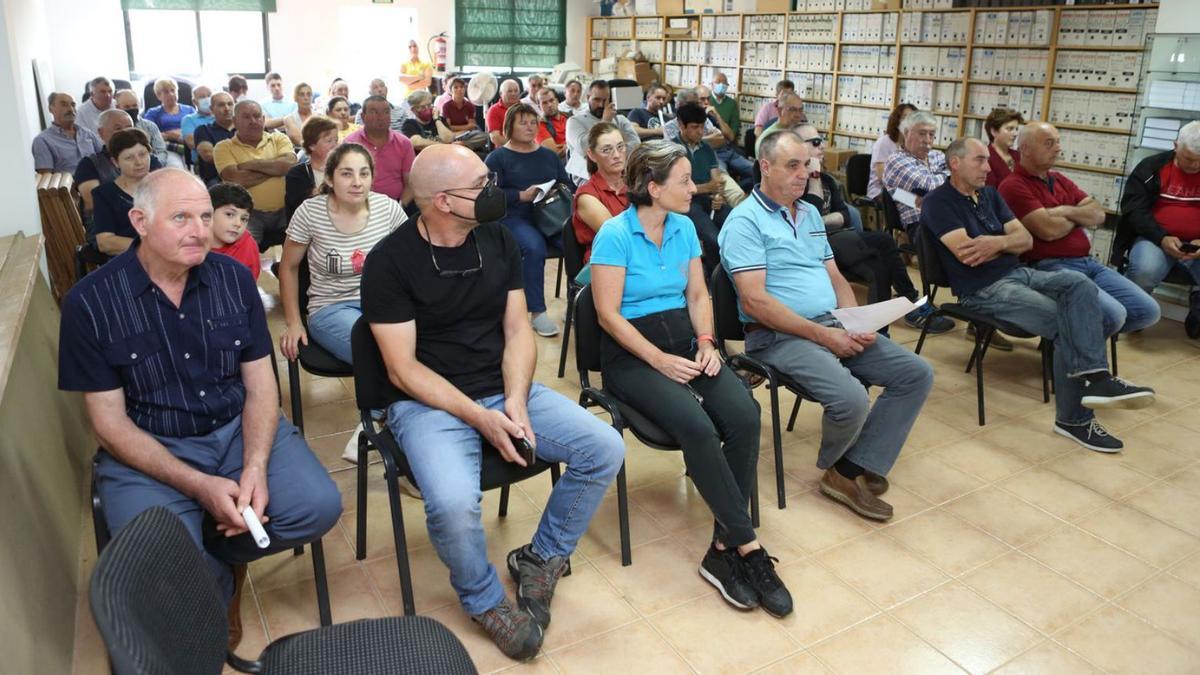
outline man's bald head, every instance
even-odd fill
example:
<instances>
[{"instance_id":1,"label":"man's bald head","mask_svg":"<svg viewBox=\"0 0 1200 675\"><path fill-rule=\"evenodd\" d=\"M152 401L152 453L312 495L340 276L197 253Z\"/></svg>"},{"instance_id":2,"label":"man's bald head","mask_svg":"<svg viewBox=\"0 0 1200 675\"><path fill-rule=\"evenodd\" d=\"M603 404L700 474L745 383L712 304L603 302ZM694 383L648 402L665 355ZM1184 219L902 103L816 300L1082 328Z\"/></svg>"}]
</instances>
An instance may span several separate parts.
<instances>
[{"instance_id":1,"label":"man's bald head","mask_svg":"<svg viewBox=\"0 0 1200 675\"><path fill-rule=\"evenodd\" d=\"M1061 152L1060 137L1057 128L1050 123L1035 121L1026 123L1020 130L1018 136L1018 148L1021 154L1021 163L1027 170L1036 175L1041 175L1054 166Z\"/></svg>"},{"instance_id":2,"label":"man's bald head","mask_svg":"<svg viewBox=\"0 0 1200 675\"><path fill-rule=\"evenodd\" d=\"M134 195L134 208L142 210L148 218L153 219L155 214L178 197L195 197L201 193L207 196L207 191L201 181L192 173L176 168L165 168L150 173L139 183Z\"/></svg>"},{"instance_id":3,"label":"man's bald head","mask_svg":"<svg viewBox=\"0 0 1200 675\"><path fill-rule=\"evenodd\" d=\"M98 126L97 131L102 141L106 143L113 133L117 131L134 127L130 114L119 108L111 108L101 113L98 119Z\"/></svg>"},{"instance_id":4,"label":"man's bald head","mask_svg":"<svg viewBox=\"0 0 1200 675\"><path fill-rule=\"evenodd\" d=\"M119 91L114 95L114 99L116 106L123 109L134 108L138 107L140 103L139 99L136 93L129 89L124 89Z\"/></svg>"},{"instance_id":5,"label":"man's bald head","mask_svg":"<svg viewBox=\"0 0 1200 675\"><path fill-rule=\"evenodd\" d=\"M408 176L415 200L426 220L438 220L446 217L451 210L460 214L473 212L467 207L452 203L440 204L444 199L436 199L438 195L448 190L467 189L484 186L489 172L487 167L474 152L460 145L438 144L426 147L417 157Z\"/></svg>"}]
</instances>

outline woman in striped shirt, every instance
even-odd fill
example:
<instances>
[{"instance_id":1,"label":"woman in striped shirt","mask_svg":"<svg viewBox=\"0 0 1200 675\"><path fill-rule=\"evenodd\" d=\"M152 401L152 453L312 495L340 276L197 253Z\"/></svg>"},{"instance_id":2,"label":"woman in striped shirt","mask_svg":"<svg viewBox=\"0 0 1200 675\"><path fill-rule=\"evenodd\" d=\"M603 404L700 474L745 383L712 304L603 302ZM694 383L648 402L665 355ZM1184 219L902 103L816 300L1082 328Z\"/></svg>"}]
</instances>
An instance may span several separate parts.
<instances>
[{"instance_id":1,"label":"woman in striped shirt","mask_svg":"<svg viewBox=\"0 0 1200 675\"><path fill-rule=\"evenodd\" d=\"M290 360L296 359L299 343L308 344L308 330L318 344L343 362L351 363L350 332L361 313L359 290L363 263L371 248L407 220L400 204L385 195L371 192L374 167L370 153L360 145L350 143L337 147L327 158L321 194L303 202L293 216L288 227L279 276L286 328L280 339L281 352ZM307 332L300 307L299 294L300 265L306 256L311 281L307 294Z\"/></svg>"}]
</instances>

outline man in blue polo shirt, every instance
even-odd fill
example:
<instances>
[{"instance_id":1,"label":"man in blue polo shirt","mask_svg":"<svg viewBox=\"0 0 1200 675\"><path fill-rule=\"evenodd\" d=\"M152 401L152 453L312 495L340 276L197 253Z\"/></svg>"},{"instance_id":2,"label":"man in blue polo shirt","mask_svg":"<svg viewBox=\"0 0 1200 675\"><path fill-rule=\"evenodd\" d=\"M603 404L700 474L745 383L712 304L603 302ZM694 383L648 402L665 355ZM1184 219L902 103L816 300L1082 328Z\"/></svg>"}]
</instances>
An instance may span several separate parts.
<instances>
[{"instance_id":1,"label":"man in blue polo shirt","mask_svg":"<svg viewBox=\"0 0 1200 675\"><path fill-rule=\"evenodd\" d=\"M782 129L764 138L758 152L763 182L732 212L720 234L721 259L736 285L740 315L746 329L746 351L798 382L824 408L823 429L817 464L825 473L820 480L820 492L867 518L886 521L893 516L893 507L879 498L889 487L885 477L892 467L933 384L933 370L923 359L878 334L849 334L831 314L834 308L856 306L855 293L837 269L819 210L800 198L806 193L810 147L794 130ZM863 383L885 388L873 407Z\"/></svg>"},{"instance_id":2,"label":"man in blue polo shirt","mask_svg":"<svg viewBox=\"0 0 1200 675\"><path fill-rule=\"evenodd\" d=\"M235 580L229 565L239 565L239 582L244 576L244 565L267 554L287 550L318 539L335 524L342 510L338 489L298 432L280 413L276 382L270 359L272 343L259 293L248 270L230 256L208 255L212 210L210 197L198 179L185 171L168 168L149 174L138 187L129 217L141 241L75 285L64 299L60 332L59 389L82 392L87 414L101 447L94 475L110 531L117 532L144 510L161 504L180 517L214 573L227 602L234 596ZM247 532L242 512L249 505L261 519L272 543L260 550Z\"/></svg>"},{"instance_id":3,"label":"man in blue polo shirt","mask_svg":"<svg viewBox=\"0 0 1200 675\"><path fill-rule=\"evenodd\" d=\"M993 188L987 185L989 149L978 139L965 138L954 141L946 150L950 179L926 195L920 216L921 236L936 235L938 257L949 278L952 289L964 307L996 318L1053 341L1056 412L1054 431L1098 452L1119 452L1124 445L1097 422L1091 408L1142 408L1154 402L1154 390L1117 379L1108 372L1099 289L1085 274L1071 270L1042 271L1021 265L1017 257L1034 246L1032 237Z\"/></svg>"}]
</instances>

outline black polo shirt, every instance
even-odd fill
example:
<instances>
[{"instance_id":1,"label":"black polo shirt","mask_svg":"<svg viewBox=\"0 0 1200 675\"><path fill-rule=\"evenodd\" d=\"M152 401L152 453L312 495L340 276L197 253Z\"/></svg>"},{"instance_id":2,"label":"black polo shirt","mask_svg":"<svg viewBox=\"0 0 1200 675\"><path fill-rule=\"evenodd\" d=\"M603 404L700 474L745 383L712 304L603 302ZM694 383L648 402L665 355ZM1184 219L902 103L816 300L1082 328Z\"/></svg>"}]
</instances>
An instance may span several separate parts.
<instances>
[{"instance_id":1,"label":"black polo shirt","mask_svg":"<svg viewBox=\"0 0 1200 675\"><path fill-rule=\"evenodd\" d=\"M963 265L940 240L944 234L963 228L969 237L1004 235L1004 224L1016 218L994 187L986 186L977 192L974 199L960 192L948 181L927 194L922 203L920 221L926 230L933 233L938 239L935 245L944 269L949 277L954 294L960 299L997 281L1020 264L1017 255L1004 252L994 259L974 267Z\"/></svg>"},{"instance_id":2,"label":"black polo shirt","mask_svg":"<svg viewBox=\"0 0 1200 675\"><path fill-rule=\"evenodd\" d=\"M231 138L236 134L234 129L225 129L214 123L198 127L194 133L194 140L197 146L204 141L210 143L215 147L219 142ZM202 180L207 184L215 180L219 180L219 176L214 163L198 158L197 165L197 171Z\"/></svg>"}]
</instances>

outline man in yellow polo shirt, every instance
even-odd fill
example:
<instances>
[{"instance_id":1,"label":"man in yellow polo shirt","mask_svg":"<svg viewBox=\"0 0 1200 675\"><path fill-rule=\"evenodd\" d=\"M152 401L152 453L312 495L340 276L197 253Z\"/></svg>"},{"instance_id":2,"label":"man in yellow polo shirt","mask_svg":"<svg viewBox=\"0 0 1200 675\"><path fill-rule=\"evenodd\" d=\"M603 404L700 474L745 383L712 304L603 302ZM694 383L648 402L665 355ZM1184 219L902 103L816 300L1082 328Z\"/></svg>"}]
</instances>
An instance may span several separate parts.
<instances>
[{"instance_id":1,"label":"man in yellow polo shirt","mask_svg":"<svg viewBox=\"0 0 1200 675\"><path fill-rule=\"evenodd\" d=\"M213 161L221 179L243 186L250 192L254 203L248 228L262 252L273 245L282 243L287 225L284 208L284 176L297 160L291 141L284 133L264 132L265 119L260 104L252 100L244 99L236 104L234 111L234 136L217 144L213 151Z\"/></svg>"}]
</instances>

